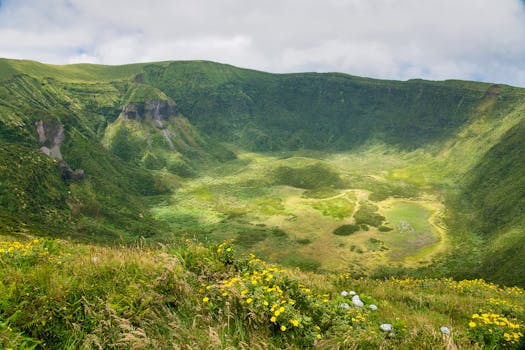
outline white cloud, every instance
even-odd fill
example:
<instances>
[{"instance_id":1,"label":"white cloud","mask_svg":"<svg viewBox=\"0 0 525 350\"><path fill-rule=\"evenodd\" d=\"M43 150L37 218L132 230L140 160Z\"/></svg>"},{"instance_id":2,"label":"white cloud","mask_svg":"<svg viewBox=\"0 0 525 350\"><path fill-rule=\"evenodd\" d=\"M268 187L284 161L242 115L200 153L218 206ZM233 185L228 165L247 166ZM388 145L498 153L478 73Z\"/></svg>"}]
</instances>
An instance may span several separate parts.
<instances>
[{"instance_id":1,"label":"white cloud","mask_svg":"<svg viewBox=\"0 0 525 350\"><path fill-rule=\"evenodd\" d=\"M430 79L477 79L525 86L525 3L521 0L346 0L270 0L264 1L228 0L157 0L143 1L121 0L3 0L0 9L0 56L32 59L54 63L85 61L112 64L154 60L200 59L213 60L251 68L279 72L311 70L320 71L336 71L387 79L405 79L419 77Z\"/></svg>"},{"instance_id":2,"label":"white cloud","mask_svg":"<svg viewBox=\"0 0 525 350\"><path fill-rule=\"evenodd\" d=\"M68 58L67 64L86 63L91 63L96 64L100 63L99 59L100 58L83 53L78 55Z\"/></svg>"}]
</instances>

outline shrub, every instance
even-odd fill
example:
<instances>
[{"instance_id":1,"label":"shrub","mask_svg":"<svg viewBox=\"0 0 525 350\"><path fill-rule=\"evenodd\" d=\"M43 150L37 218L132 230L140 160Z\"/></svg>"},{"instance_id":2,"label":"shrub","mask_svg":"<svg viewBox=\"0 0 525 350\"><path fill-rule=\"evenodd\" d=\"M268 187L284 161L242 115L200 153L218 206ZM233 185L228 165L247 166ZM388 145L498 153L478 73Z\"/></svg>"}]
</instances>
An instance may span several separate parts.
<instances>
[{"instance_id":1,"label":"shrub","mask_svg":"<svg viewBox=\"0 0 525 350\"><path fill-rule=\"evenodd\" d=\"M352 234L360 230L360 228L358 225L346 224L341 226L340 226L333 231L333 234L341 236L347 236Z\"/></svg>"},{"instance_id":2,"label":"shrub","mask_svg":"<svg viewBox=\"0 0 525 350\"><path fill-rule=\"evenodd\" d=\"M358 211L354 215L357 224L364 224L376 227L379 227L386 218L378 213L377 214L378 207L370 202L360 202L360 206Z\"/></svg>"}]
</instances>

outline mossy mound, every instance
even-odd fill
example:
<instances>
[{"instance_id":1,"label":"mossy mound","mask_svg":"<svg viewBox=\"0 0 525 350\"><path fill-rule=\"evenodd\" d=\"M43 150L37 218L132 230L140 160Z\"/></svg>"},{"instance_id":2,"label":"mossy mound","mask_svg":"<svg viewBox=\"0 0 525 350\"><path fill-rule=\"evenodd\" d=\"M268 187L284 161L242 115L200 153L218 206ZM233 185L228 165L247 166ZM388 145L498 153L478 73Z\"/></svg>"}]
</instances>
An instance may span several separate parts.
<instances>
[{"instance_id":1,"label":"mossy mound","mask_svg":"<svg viewBox=\"0 0 525 350\"><path fill-rule=\"evenodd\" d=\"M347 236L359 231L360 229L361 228L357 225L347 224L340 226L333 231L333 234L341 236Z\"/></svg>"},{"instance_id":2,"label":"mossy mound","mask_svg":"<svg viewBox=\"0 0 525 350\"><path fill-rule=\"evenodd\" d=\"M360 207L358 211L354 215L357 224L365 224L370 226L379 227L385 221L385 217L381 215L377 212L379 207L367 201L360 202Z\"/></svg>"},{"instance_id":3,"label":"mossy mound","mask_svg":"<svg viewBox=\"0 0 525 350\"><path fill-rule=\"evenodd\" d=\"M273 176L276 184L285 185L311 190L316 189L339 188L343 187L343 182L337 171L332 166L320 162L300 167L278 166L273 173Z\"/></svg>"}]
</instances>

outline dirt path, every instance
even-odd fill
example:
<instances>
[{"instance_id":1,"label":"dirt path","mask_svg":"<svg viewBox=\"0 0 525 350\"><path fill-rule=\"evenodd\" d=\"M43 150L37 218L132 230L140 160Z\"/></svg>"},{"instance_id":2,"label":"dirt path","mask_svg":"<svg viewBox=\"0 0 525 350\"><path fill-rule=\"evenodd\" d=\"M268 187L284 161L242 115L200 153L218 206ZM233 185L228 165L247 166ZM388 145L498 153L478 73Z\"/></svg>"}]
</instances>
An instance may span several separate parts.
<instances>
[{"instance_id":1,"label":"dirt path","mask_svg":"<svg viewBox=\"0 0 525 350\"><path fill-rule=\"evenodd\" d=\"M355 213L359 210L360 206L360 202L368 199L370 192L365 190L359 189L346 189L341 193L337 195L331 197L323 198L312 198L304 199L299 197L295 200L299 200L305 203L310 203L327 201L335 199L344 197L350 193L355 194L355 201L354 206L354 210L351 216L355 215ZM353 202L353 200L346 198L349 202Z\"/></svg>"}]
</instances>

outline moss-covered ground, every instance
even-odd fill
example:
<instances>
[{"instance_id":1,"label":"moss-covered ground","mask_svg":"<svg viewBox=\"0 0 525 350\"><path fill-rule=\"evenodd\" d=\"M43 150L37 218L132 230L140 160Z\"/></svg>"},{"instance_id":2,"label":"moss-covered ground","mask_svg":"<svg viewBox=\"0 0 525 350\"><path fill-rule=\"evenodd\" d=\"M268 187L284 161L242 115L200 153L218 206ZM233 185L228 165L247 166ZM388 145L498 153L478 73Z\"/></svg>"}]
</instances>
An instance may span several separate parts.
<instances>
[{"instance_id":1,"label":"moss-covered ground","mask_svg":"<svg viewBox=\"0 0 525 350\"><path fill-rule=\"evenodd\" d=\"M184 181L175 193L151 210L155 216L171 223L171 228L176 236L181 234L204 241L215 242L231 238L239 245L270 260L324 270L348 270L363 273L383 265L419 267L429 264L436 255L447 251L447 232L443 222L436 223L437 218L442 217L444 208L439 192L428 182L423 185L408 184L390 176L400 169L409 167L415 162L410 158L367 151L366 157L360 157L357 168L354 154L321 154L317 152L314 157L305 154L282 157L278 154L239 153L239 159L225 163L219 167L201 170L201 176ZM341 233L346 228L352 228L351 233Z\"/></svg>"}]
</instances>

